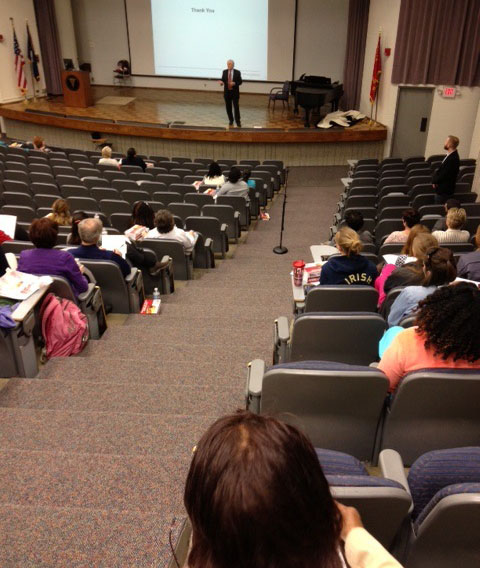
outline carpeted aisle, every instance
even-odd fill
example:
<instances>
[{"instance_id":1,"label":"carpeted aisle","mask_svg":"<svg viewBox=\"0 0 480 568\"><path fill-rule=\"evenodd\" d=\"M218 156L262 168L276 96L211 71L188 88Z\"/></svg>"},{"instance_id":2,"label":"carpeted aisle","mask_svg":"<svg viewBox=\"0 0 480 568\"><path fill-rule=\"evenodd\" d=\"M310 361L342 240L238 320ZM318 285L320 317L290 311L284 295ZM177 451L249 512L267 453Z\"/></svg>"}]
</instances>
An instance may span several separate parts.
<instances>
[{"instance_id":1,"label":"carpeted aisle","mask_svg":"<svg viewBox=\"0 0 480 568\"><path fill-rule=\"evenodd\" d=\"M292 260L300 258L310 261L309 245L326 239L345 168L292 168L289 184L284 242L290 252L280 257L271 253L277 243L283 194L270 209L271 221L258 223L232 258L163 299L160 317L129 316L124 326L111 327L100 341L90 343L81 357L52 360L44 367L38 379L12 379L0 394L0 567L168 566L171 556L168 541L170 527L175 542L184 517L183 486L193 447L208 425L220 415L243 406L247 362L257 357L271 362L273 320L280 315L291 315L292 303L289 273Z\"/></svg>"}]
</instances>

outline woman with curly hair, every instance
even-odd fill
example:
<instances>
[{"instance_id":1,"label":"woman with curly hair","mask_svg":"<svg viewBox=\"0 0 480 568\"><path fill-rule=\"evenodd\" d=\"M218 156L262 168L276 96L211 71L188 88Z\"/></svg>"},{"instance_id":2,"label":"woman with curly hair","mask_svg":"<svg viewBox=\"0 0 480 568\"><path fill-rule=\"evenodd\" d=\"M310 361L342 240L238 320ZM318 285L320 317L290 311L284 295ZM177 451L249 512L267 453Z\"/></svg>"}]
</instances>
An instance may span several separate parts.
<instances>
[{"instance_id":1,"label":"woman with curly hair","mask_svg":"<svg viewBox=\"0 0 480 568\"><path fill-rule=\"evenodd\" d=\"M419 303L419 311L415 321L416 326L406 329L398 334L384 353L378 366L388 377L390 384L390 392L394 391L402 377L411 371L428 368L480 369L480 291L474 284L460 282L439 288Z\"/></svg>"},{"instance_id":2,"label":"woman with curly hair","mask_svg":"<svg viewBox=\"0 0 480 568\"><path fill-rule=\"evenodd\" d=\"M301 431L272 417L257 415L244 410L221 418L209 427L196 447L185 487L184 503L192 525L192 540L187 562L188 568L345 568L344 556L351 568L400 568L400 564L365 530L355 509L338 504L332 498L328 483L312 444Z\"/></svg>"}]
</instances>

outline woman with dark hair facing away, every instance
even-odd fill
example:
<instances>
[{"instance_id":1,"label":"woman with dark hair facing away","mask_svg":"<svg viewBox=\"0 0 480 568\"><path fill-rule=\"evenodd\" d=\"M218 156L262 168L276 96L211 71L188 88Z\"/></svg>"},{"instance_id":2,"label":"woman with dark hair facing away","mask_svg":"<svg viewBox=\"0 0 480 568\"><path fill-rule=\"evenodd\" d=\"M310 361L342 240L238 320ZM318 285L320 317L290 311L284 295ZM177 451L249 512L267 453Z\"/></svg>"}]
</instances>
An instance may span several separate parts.
<instances>
[{"instance_id":1,"label":"woman with dark hair facing away","mask_svg":"<svg viewBox=\"0 0 480 568\"><path fill-rule=\"evenodd\" d=\"M346 225L355 231L358 235L361 241L368 244L373 243L373 237L369 230L361 230L364 225L364 219L363 214L359 211L347 211L344 218Z\"/></svg>"},{"instance_id":2,"label":"woman with dark hair facing away","mask_svg":"<svg viewBox=\"0 0 480 568\"><path fill-rule=\"evenodd\" d=\"M184 496L184 503L192 525L192 543L187 562L188 568L339 568L345 567L340 541L345 540L345 556L350 568L399 567L399 563L363 528L358 514L353 508L337 505L331 495L328 484L313 447L307 437L296 428L270 417L240 411L218 419L204 434L197 445L187 478Z\"/></svg>"},{"instance_id":3,"label":"woman with dark hair facing away","mask_svg":"<svg viewBox=\"0 0 480 568\"><path fill-rule=\"evenodd\" d=\"M151 230L155 226L154 222L154 218L155 214L152 208L148 203L141 201L135 203L132 211L131 226L136 225L140 225L146 227Z\"/></svg>"},{"instance_id":4,"label":"woman with dark hair facing away","mask_svg":"<svg viewBox=\"0 0 480 568\"><path fill-rule=\"evenodd\" d=\"M131 147L127 151L126 157L121 159L121 165L138 166L142 168L145 172L147 165L141 157L137 156L135 148Z\"/></svg>"},{"instance_id":5,"label":"woman with dark hair facing away","mask_svg":"<svg viewBox=\"0 0 480 568\"><path fill-rule=\"evenodd\" d=\"M416 327L407 328L399 333L385 351L378 366L388 377L390 384L390 391L394 391L403 376L412 371L427 368L480 369L480 292L475 285L463 281L447 286L441 287L420 302L417 316L415 321Z\"/></svg>"},{"instance_id":6,"label":"woman with dark hair facing away","mask_svg":"<svg viewBox=\"0 0 480 568\"><path fill-rule=\"evenodd\" d=\"M221 186L225 183L225 178L221 170L220 165L214 161L210 163L208 173L204 177L201 184L212 186L216 186L217 188ZM207 189L207 192L211 191L211 189Z\"/></svg>"},{"instance_id":7,"label":"woman with dark hair facing away","mask_svg":"<svg viewBox=\"0 0 480 568\"><path fill-rule=\"evenodd\" d=\"M233 166L229 172L228 179L226 183L222 185L222 187L217 190L216 195L217 197L221 195L239 196L244 197L248 202L249 196L249 191L247 183L241 179L242 177L242 173L240 169L234 166Z\"/></svg>"},{"instance_id":8,"label":"woman with dark hair facing away","mask_svg":"<svg viewBox=\"0 0 480 568\"><path fill-rule=\"evenodd\" d=\"M332 256L322 267L320 277L320 285L333 285L344 284L351 285L373 285L378 275L375 265L369 260L360 254L363 246L357 233L348 227L343 227L335 234L335 243L340 253L340 256Z\"/></svg>"},{"instance_id":9,"label":"woman with dark hair facing away","mask_svg":"<svg viewBox=\"0 0 480 568\"><path fill-rule=\"evenodd\" d=\"M414 208L408 208L403 211L402 216L402 221L404 228L402 231L394 231L385 239L384 244L393 243L401 243L406 242L410 231L412 227L420 222L420 215Z\"/></svg>"},{"instance_id":10,"label":"woman with dark hair facing away","mask_svg":"<svg viewBox=\"0 0 480 568\"><path fill-rule=\"evenodd\" d=\"M424 277L421 285L409 286L402 291L393 303L388 318L388 323L390 327L400 324L401 320L413 312L416 308L419 302L435 291L437 287L446 285L454 281L457 275L456 267L453 253L449 249L437 247L431 247L426 253L426 257L423 263L423 269Z\"/></svg>"},{"instance_id":11,"label":"woman with dark hair facing away","mask_svg":"<svg viewBox=\"0 0 480 568\"><path fill-rule=\"evenodd\" d=\"M78 265L72 255L65 251L53 249L57 241L58 229L58 224L47 218L40 219L34 219L30 227L29 233L30 239L36 247L33 249L25 250L20 253L18 264L18 270L24 272L36 275L43 275L60 276L66 278L69 282L76 297L87 290L88 286L88 281L82 273L84 267Z\"/></svg>"},{"instance_id":12,"label":"woman with dark hair facing away","mask_svg":"<svg viewBox=\"0 0 480 568\"><path fill-rule=\"evenodd\" d=\"M81 221L89 217L89 215L82 211L76 211L72 216L72 220L71 233L67 236L67 245L74 245L79 246L81 243L81 239L79 235L78 226Z\"/></svg>"}]
</instances>

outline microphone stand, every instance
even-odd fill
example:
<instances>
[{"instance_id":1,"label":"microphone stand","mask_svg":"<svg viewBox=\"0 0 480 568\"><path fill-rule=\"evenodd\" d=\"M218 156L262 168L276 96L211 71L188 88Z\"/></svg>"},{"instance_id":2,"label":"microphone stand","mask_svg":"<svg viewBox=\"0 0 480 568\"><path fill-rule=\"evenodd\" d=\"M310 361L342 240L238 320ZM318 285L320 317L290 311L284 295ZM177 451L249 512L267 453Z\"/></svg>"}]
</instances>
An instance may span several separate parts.
<instances>
[{"instance_id":1,"label":"microphone stand","mask_svg":"<svg viewBox=\"0 0 480 568\"><path fill-rule=\"evenodd\" d=\"M287 166L285 176L284 194L284 198L282 210L282 215L280 235L280 241L279 245L273 248L273 253L278 254L286 254L289 250L284 246L282 244L285 219L285 212L287 197L287 189L288 181L289 169Z\"/></svg>"}]
</instances>

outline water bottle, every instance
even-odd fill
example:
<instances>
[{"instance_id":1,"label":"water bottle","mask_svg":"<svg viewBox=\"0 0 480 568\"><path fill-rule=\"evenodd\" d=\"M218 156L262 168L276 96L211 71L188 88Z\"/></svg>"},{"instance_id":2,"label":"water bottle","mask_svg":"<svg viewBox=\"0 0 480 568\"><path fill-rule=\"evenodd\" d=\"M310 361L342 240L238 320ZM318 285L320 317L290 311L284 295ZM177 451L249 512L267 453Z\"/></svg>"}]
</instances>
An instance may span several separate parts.
<instances>
[{"instance_id":1,"label":"water bottle","mask_svg":"<svg viewBox=\"0 0 480 568\"><path fill-rule=\"evenodd\" d=\"M153 300L160 300L160 293L158 287L155 287L153 291Z\"/></svg>"}]
</instances>

